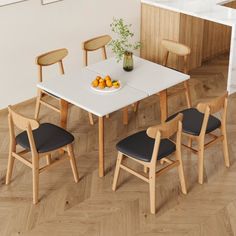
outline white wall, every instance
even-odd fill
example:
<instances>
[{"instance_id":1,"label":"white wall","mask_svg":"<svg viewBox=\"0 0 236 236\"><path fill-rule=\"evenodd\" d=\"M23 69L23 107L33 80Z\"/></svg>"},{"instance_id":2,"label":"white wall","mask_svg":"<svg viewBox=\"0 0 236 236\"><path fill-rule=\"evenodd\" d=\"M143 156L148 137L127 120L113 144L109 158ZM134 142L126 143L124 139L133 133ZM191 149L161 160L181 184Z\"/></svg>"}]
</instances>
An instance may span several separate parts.
<instances>
[{"instance_id":1,"label":"white wall","mask_svg":"<svg viewBox=\"0 0 236 236\"><path fill-rule=\"evenodd\" d=\"M35 64L35 57L44 52L58 48L65 47L69 49L69 55L65 61L65 70L69 71L82 66L82 59L81 42L91 37L103 34L110 33L109 25L114 17L121 17L133 25L133 29L136 35L136 39L139 39L140 29L140 0L66 0L57 3L44 6L41 5L41 0L29 0L25 2L3 7L0 7L0 109L5 107L9 104L15 104L36 96L37 68ZM46 72L47 76L54 75L56 67ZM93 56L92 61L97 60L97 56Z\"/></svg>"}]
</instances>

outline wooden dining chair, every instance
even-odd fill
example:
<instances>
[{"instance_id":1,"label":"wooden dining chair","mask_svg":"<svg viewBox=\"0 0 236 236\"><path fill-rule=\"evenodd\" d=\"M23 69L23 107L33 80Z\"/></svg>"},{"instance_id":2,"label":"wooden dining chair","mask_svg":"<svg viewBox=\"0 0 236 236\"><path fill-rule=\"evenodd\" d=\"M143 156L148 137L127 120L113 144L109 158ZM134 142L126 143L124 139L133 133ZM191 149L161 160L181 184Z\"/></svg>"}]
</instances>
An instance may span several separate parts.
<instances>
[{"instance_id":1,"label":"wooden dining chair","mask_svg":"<svg viewBox=\"0 0 236 236\"><path fill-rule=\"evenodd\" d=\"M181 185L182 192L185 194L187 193L184 174L182 161L181 154L181 149L182 115L180 114L169 122L164 123L160 125L154 126L147 129L147 131L142 131L134 134L122 140L117 144L118 154L113 183L112 188L115 192L119 175L120 169L127 171L148 183L149 183L150 197L150 205L151 213L155 215L155 185L156 177L177 166ZM149 169L148 178L144 175L137 172L126 165L122 163L124 157L127 157ZM156 167L159 160L160 165L166 165L157 171ZM170 139L174 134L176 137L176 142ZM174 154L177 159L173 160L169 158Z\"/></svg>"},{"instance_id":2,"label":"wooden dining chair","mask_svg":"<svg viewBox=\"0 0 236 236\"><path fill-rule=\"evenodd\" d=\"M38 203L39 181L39 174L55 165L63 160L68 159L70 162L75 182L77 183L79 181L79 177L76 165L76 161L74 155L73 148L72 144L74 140L74 136L65 130L59 127L52 124L47 123L39 124L37 120L27 118L14 111L12 107L10 106L8 107L9 113L8 117L9 121L10 141L10 149L9 156L6 179L6 184L10 184L13 168L15 158L20 161L32 169L33 179L33 202L34 204ZM61 158L53 161L51 158L51 154L62 149L69 154ZM46 156L47 160L47 164L41 167L39 165L39 159ZM17 135L15 133L15 128L19 129L24 132ZM31 159L25 157L24 155L31 152ZM24 149L23 151L17 151L17 145Z\"/></svg>"},{"instance_id":3,"label":"wooden dining chair","mask_svg":"<svg viewBox=\"0 0 236 236\"><path fill-rule=\"evenodd\" d=\"M109 35L103 35L98 37L92 38L82 43L82 48L84 57L83 58L83 63L84 67L88 66L88 56L89 52L93 52L99 50L101 50L102 54L102 59L105 60L107 59L106 46L112 39ZM91 126L92 125L94 124L93 116L90 112L89 114L89 118Z\"/></svg>"},{"instance_id":4,"label":"wooden dining chair","mask_svg":"<svg viewBox=\"0 0 236 236\"><path fill-rule=\"evenodd\" d=\"M187 46L185 45L171 40L163 39L161 42L162 46L165 48L165 52L162 64L163 66L167 66L168 64L169 55L172 54L176 55L180 57L183 57L184 61L184 67L183 71L179 70L182 72L186 74L188 73L187 65L187 61L188 57L191 52L191 49ZM188 109L189 108L192 106L190 93L188 81L184 81L183 84L184 86L181 88L173 88L170 90L175 90L170 94L168 94L169 97L184 92L185 94L187 105ZM133 109L135 113L138 110L139 102L138 102L134 104L134 108Z\"/></svg>"},{"instance_id":5,"label":"wooden dining chair","mask_svg":"<svg viewBox=\"0 0 236 236\"><path fill-rule=\"evenodd\" d=\"M55 64L59 64L60 72L61 74L65 74L64 73L63 59L68 55L68 50L64 48L60 49L59 49L45 53L41 55L36 58L36 63L38 66L39 74L38 78L38 82L42 82L43 80L43 67L45 67L50 66ZM59 98L43 90L38 88L38 93L36 103L35 115L35 119L38 119L39 114L41 105L44 105L49 108L61 114L63 112L61 108L62 99ZM57 107L45 101L44 97L46 97L47 96L51 97L59 101L59 107Z\"/></svg>"},{"instance_id":6,"label":"wooden dining chair","mask_svg":"<svg viewBox=\"0 0 236 236\"><path fill-rule=\"evenodd\" d=\"M186 74L188 74L187 61L188 57L191 52L191 49L187 46L185 45L171 40L163 39L161 43L162 45L165 49L166 50L164 55L163 62L163 66L167 66L168 64L169 55L172 54L176 55L179 57L183 57L184 63L184 67L183 71L179 70L182 72ZM171 96L176 94L183 93L184 91L187 104L188 109L189 108L192 106L190 93L188 81L184 81L183 84L184 85L183 88L176 88L176 89L172 94L171 92Z\"/></svg>"},{"instance_id":7,"label":"wooden dining chair","mask_svg":"<svg viewBox=\"0 0 236 236\"><path fill-rule=\"evenodd\" d=\"M191 108L183 110L169 117L167 120L168 122L181 112L183 115L183 134L188 137L190 141L194 139L197 143L197 149L192 147L192 142L189 142L189 145L183 145L198 155L198 182L203 185L204 169L204 150L217 142L222 141L223 143L223 149L224 159L226 167L229 167L230 165L227 140L226 125L227 105L227 101L228 95L227 93L209 102L199 103L196 108ZM222 118L221 120L212 115L219 112L223 113L222 114ZM221 135L217 136L218 135L211 133L218 129L222 130L221 131ZM205 139L206 135L211 136L211 141L205 143Z\"/></svg>"}]
</instances>

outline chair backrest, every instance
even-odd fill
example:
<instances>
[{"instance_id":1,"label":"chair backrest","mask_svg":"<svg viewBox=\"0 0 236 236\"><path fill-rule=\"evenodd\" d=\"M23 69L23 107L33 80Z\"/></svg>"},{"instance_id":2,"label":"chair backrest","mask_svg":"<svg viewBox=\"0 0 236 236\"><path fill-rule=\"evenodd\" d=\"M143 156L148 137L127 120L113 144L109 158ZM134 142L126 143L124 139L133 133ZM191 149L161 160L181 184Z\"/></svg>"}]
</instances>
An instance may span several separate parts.
<instances>
[{"instance_id":1,"label":"chair backrest","mask_svg":"<svg viewBox=\"0 0 236 236\"><path fill-rule=\"evenodd\" d=\"M112 39L111 36L107 35L103 35L98 37L92 38L82 43L82 48L84 52L84 66L87 66L88 64L88 52L91 51L95 51L99 49L102 49L102 57L103 59L107 59L106 49L105 47L111 40Z\"/></svg>"},{"instance_id":2,"label":"chair backrest","mask_svg":"<svg viewBox=\"0 0 236 236\"><path fill-rule=\"evenodd\" d=\"M61 48L63 49L59 49L52 51L48 52L38 56L36 59L36 63L39 67L39 82L42 82L42 67L47 66L49 66L58 63L59 65L61 74L64 74L63 60L68 54L68 50L65 48Z\"/></svg>"},{"instance_id":3,"label":"chair backrest","mask_svg":"<svg viewBox=\"0 0 236 236\"><path fill-rule=\"evenodd\" d=\"M30 119L20 114L13 110L12 106L8 106L9 115L8 116L9 123L10 137L11 142L15 142L15 127L23 131L26 131L27 133L31 148L31 150L36 152L36 150L32 132L32 130L37 129L39 126L39 122L33 119Z\"/></svg>"},{"instance_id":4,"label":"chair backrest","mask_svg":"<svg viewBox=\"0 0 236 236\"><path fill-rule=\"evenodd\" d=\"M167 139L171 137L175 134L177 134L176 141L176 149L180 149L181 147L181 140L182 124L183 114L179 113L176 117L169 121L159 125L150 127L147 130L147 135L151 138L155 139L154 149L153 150L152 161L156 162L157 156L159 150L160 142L162 138L167 138Z\"/></svg>"},{"instance_id":5,"label":"chair backrest","mask_svg":"<svg viewBox=\"0 0 236 236\"><path fill-rule=\"evenodd\" d=\"M200 135L205 135L205 133L208 121L210 114L214 114L218 112L222 111L223 115L222 116L222 121L220 121L224 124L226 124L227 108L228 96L228 92L227 92L222 95L223 96L217 97L217 98L207 102L199 103L197 106L198 111L204 113L204 118Z\"/></svg>"},{"instance_id":6,"label":"chair backrest","mask_svg":"<svg viewBox=\"0 0 236 236\"><path fill-rule=\"evenodd\" d=\"M164 48L166 49L166 52L164 56L163 63L164 66L167 66L168 58L170 53L174 54L178 56L183 56L184 58L184 73L187 73L187 56L191 53L191 49L188 46L175 41L164 39L163 39L161 43Z\"/></svg>"},{"instance_id":7,"label":"chair backrest","mask_svg":"<svg viewBox=\"0 0 236 236\"><path fill-rule=\"evenodd\" d=\"M227 105L228 92L224 94L222 96L218 97L217 98L207 102L201 103L200 102L197 106L197 108L200 112L205 113L206 107L209 107L210 109L210 114L213 114L218 112L223 109L224 111Z\"/></svg>"}]
</instances>

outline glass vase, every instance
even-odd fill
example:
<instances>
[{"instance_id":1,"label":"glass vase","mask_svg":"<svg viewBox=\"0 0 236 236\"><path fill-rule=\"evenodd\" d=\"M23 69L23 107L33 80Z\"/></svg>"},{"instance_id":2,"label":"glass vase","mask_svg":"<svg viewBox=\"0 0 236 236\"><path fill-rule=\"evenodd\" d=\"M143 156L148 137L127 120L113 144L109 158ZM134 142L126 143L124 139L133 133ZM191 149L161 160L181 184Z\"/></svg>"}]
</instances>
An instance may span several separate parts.
<instances>
[{"instance_id":1,"label":"glass vase","mask_svg":"<svg viewBox=\"0 0 236 236\"><path fill-rule=\"evenodd\" d=\"M133 60L133 53L128 51L127 50L124 54L123 63L123 69L126 71L132 71L133 69L133 63L134 65Z\"/></svg>"}]
</instances>

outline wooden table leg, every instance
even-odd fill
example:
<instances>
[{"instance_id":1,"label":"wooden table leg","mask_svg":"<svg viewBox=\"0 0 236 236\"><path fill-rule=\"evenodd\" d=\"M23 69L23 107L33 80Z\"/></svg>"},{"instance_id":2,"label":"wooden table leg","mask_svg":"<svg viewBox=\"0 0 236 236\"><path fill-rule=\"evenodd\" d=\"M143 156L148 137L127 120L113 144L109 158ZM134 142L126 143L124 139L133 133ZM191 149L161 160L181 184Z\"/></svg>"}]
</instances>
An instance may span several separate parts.
<instances>
[{"instance_id":1,"label":"wooden table leg","mask_svg":"<svg viewBox=\"0 0 236 236\"><path fill-rule=\"evenodd\" d=\"M99 117L99 177L103 177L104 175L104 117Z\"/></svg>"},{"instance_id":2,"label":"wooden table leg","mask_svg":"<svg viewBox=\"0 0 236 236\"><path fill-rule=\"evenodd\" d=\"M61 99L60 102L61 117L60 120L61 118L60 124L62 128L66 129L67 125L68 108L68 102L64 100Z\"/></svg>"},{"instance_id":3,"label":"wooden table leg","mask_svg":"<svg viewBox=\"0 0 236 236\"><path fill-rule=\"evenodd\" d=\"M168 116L168 109L167 94L167 90L164 90L159 93L160 103L161 120L162 123L164 123Z\"/></svg>"},{"instance_id":4,"label":"wooden table leg","mask_svg":"<svg viewBox=\"0 0 236 236\"><path fill-rule=\"evenodd\" d=\"M126 125L128 124L128 107L125 107L123 110L123 124Z\"/></svg>"}]
</instances>

